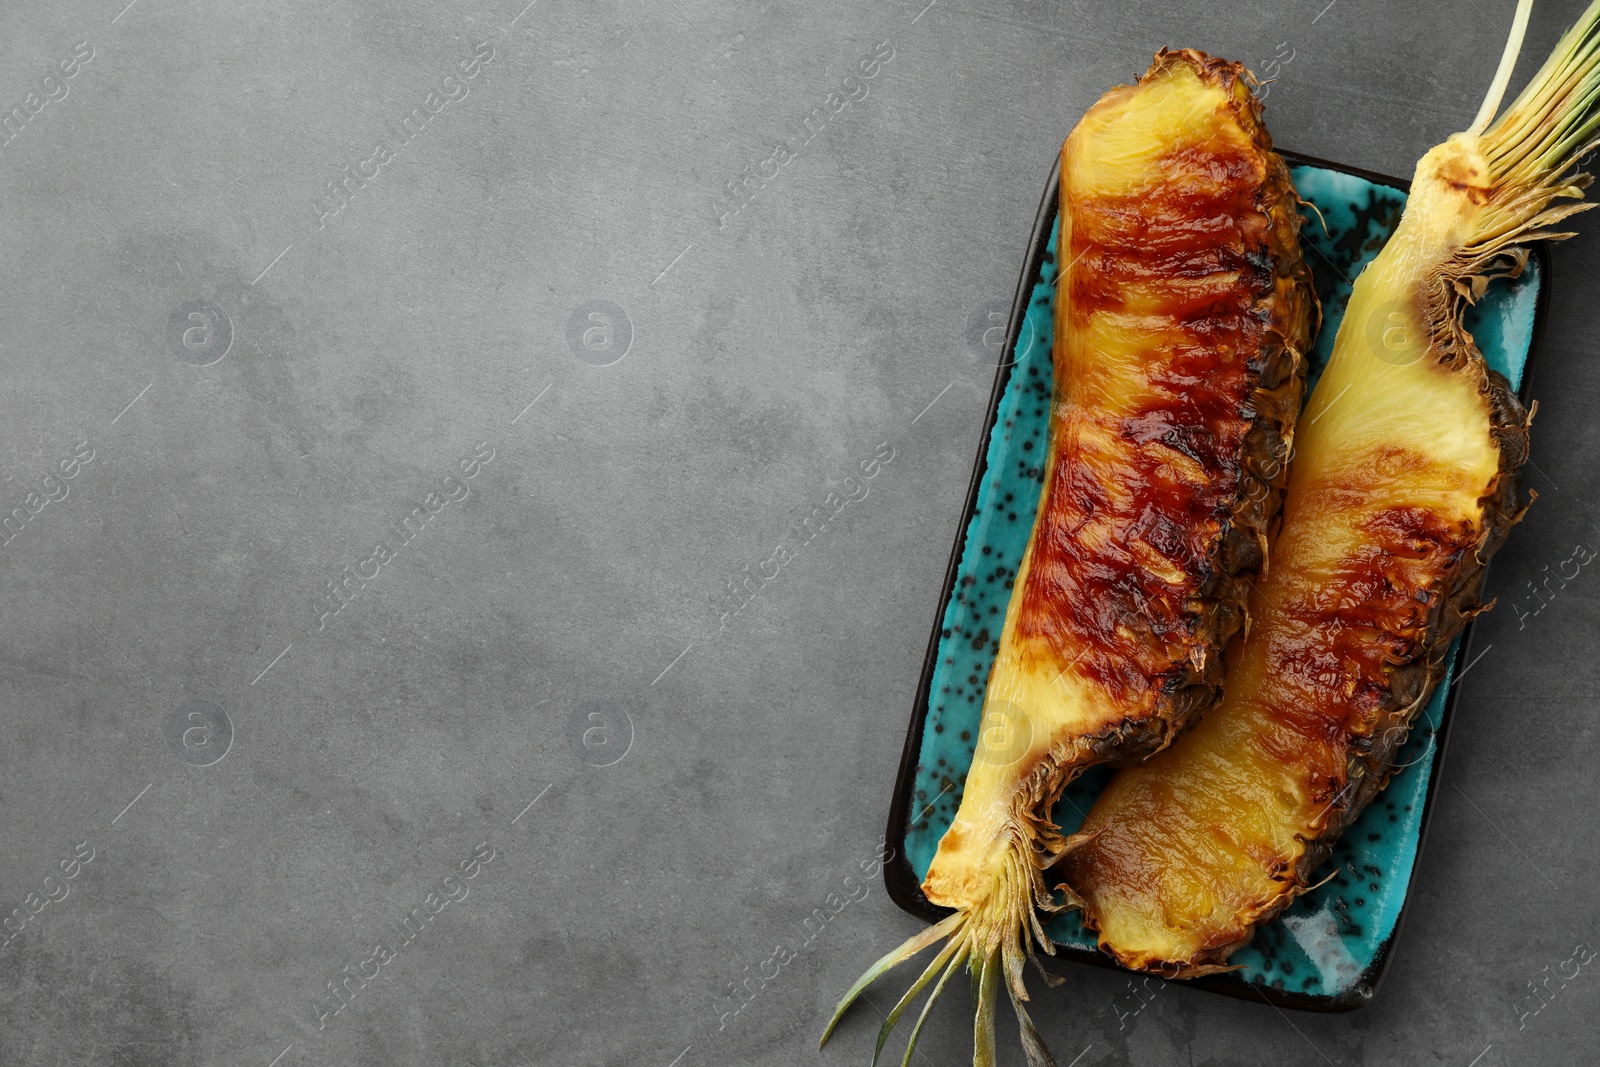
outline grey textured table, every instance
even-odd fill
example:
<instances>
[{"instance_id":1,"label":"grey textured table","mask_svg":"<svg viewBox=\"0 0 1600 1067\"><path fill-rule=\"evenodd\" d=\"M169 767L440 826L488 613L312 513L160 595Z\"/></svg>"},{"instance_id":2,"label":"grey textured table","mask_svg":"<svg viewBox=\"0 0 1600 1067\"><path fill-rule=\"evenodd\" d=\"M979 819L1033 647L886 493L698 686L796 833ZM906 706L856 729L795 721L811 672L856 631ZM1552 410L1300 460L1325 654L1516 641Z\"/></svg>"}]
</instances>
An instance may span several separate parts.
<instances>
[{"instance_id":1,"label":"grey textured table","mask_svg":"<svg viewBox=\"0 0 1600 1067\"><path fill-rule=\"evenodd\" d=\"M72 0L0 11L0 104L19 109L0 137L4 390L0 405L0 514L23 509L0 536L1 904L27 918L0 951L0 1065L827 1065L865 1062L878 1017L863 1008L819 1059L814 1043L833 1001L869 961L916 929L875 880L844 882L877 852L910 704L990 389L986 309L1009 299L1051 155L1084 108L1165 45L1191 45L1279 71L1267 115L1279 145L1393 174L1472 118L1511 20L1508 0L1227 4L1018 0L796 4L495 2ZM1535 507L1493 569L1501 607L1483 620L1397 959L1377 1003L1356 1015L1311 1017L1171 986L1132 1018L1115 1009L1127 977L1080 966L1034 1012L1062 1064L1567 1064L1591 1060L1600 982L1591 967L1539 1002L1530 991L1582 944L1597 944L1595 647L1600 581L1587 572L1537 601L1530 584L1599 536L1595 464L1600 218L1582 217L1583 237L1555 250L1556 293L1536 378ZM893 456L747 605L728 592L873 455ZM834 892L855 898L744 1008L731 991ZM971 1035L956 995L925 1032L918 1064L967 1063ZM1546 0L1535 13L1528 54L1543 54L1580 3ZM1001 1062L1021 1062L1004 1008Z\"/></svg>"}]
</instances>

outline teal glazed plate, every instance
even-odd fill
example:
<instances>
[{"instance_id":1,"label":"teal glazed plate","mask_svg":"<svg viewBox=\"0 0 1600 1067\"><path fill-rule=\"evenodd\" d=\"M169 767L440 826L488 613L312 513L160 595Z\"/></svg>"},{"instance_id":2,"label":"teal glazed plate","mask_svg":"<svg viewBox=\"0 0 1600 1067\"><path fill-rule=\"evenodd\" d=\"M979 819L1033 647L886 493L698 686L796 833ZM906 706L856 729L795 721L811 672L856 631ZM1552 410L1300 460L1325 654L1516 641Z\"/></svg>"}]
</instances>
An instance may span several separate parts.
<instances>
[{"instance_id":1,"label":"teal glazed plate","mask_svg":"<svg viewBox=\"0 0 1600 1067\"><path fill-rule=\"evenodd\" d=\"M919 886L960 802L988 677L1015 574L1025 547L1041 491L1052 386L1053 307L1057 272L1058 174L1052 172L1019 284L971 485L915 704L891 809L887 839L896 857L884 870L890 896L904 909L932 922L949 913L925 899ZM1373 998L1393 951L1440 772L1448 724L1459 691L1458 673L1472 663L1470 623L1449 653L1450 668L1413 729L1389 784L1345 833L1322 870L1336 876L1299 898L1231 959L1241 969L1188 981L1193 986L1289 1008L1329 1012L1358 1008ZM1328 359L1355 278L1397 227L1410 183L1285 152L1299 195L1314 206L1300 236L1324 311L1311 359L1312 384ZM1529 370L1548 300L1550 268L1544 245L1537 245L1521 278L1495 282L1466 323L1486 358L1528 400ZM1053 815L1065 832L1076 830L1112 772L1098 767L1069 786ZM1071 913L1047 927L1062 956L1116 967Z\"/></svg>"}]
</instances>

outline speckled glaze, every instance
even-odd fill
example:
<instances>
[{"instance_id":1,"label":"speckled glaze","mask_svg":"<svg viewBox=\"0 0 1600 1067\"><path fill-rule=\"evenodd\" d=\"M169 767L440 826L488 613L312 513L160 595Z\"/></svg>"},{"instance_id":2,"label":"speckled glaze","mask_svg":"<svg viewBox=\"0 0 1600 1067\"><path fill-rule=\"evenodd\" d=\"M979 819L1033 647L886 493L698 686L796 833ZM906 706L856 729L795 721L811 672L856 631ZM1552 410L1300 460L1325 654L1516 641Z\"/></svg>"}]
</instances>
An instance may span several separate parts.
<instances>
[{"instance_id":1,"label":"speckled glaze","mask_svg":"<svg viewBox=\"0 0 1600 1067\"><path fill-rule=\"evenodd\" d=\"M944 609L925 701L913 723L914 773L903 773L895 810L903 813L903 862L887 874L894 897L924 915L935 910L897 878L921 880L959 804L987 680L1016 571L1028 538L1042 485L1051 391L1057 226L1052 199L1047 198L1048 240L1028 293L1026 314L1018 327L984 456L982 477ZM1223 992L1309 1009L1340 1010L1360 1006L1374 995L1411 881L1456 672L1452 666L1413 731L1399 761L1404 767L1341 839L1324 871L1340 873L1297 901L1232 958L1242 969L1193 982ZM1310 366L1313 385L1330 353L1355 278L1397 226L1407 196L1399 184L1306 162L1291 169L1298 192L1314 206L1300 235L1325 314ZM1498 282L1469 317L1468 326L1491 365L1520 388L1535 335L1545 261L1535 254L1521 279ZM1065 831L1077 829L1111 772L1099 767L1069 786L1054 814ZM1066 953L1105 961L1072 913L1048 927Z\"/></svg>"}]
</instances>

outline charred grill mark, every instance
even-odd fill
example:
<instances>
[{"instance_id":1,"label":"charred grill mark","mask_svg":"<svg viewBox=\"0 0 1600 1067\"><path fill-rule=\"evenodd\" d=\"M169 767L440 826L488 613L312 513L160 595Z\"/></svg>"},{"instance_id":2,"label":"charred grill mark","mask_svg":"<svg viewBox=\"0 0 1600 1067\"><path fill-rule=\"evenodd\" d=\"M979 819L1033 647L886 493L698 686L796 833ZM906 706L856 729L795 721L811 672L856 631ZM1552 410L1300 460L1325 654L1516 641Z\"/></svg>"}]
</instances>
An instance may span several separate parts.
<instances>
[{"instance_id":1,"label":"charred grill mark","mask_svg":"<svg viewBox=\"0 0 1600 1067\"><path fill-rule=\"evenodd\" d=\"M1278 605L1287 625L1276 628L1265 650L1268 672L1282 684L1268 686L1262 712L1303 738L1307 747L1331 747L1341 762L1352 739L1369 736L1390 713L1404 709L1415 699L1415 691L1396 694L1392 685L1397 666L1416 662L1427 650L1429 621L1437 612L1443 580L1475 546L1479 538L1469 524L1448 524L1424 507L1405 507L1380 510L1362 522L1363 544L1319 586ZM1274 750L1271 758L1298 767L1314 755L1311 751Z\"/></svg>"}]
</instances>

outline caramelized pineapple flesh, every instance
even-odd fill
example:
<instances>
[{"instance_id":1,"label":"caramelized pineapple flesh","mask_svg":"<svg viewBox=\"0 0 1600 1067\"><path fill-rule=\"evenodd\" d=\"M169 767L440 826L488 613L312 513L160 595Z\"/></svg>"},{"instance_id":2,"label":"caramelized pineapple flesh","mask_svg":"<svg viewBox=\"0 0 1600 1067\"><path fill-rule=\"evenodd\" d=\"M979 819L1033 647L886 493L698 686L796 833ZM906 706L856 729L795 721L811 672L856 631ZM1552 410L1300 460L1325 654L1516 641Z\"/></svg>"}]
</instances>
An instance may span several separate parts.
<instances>
[{"instance_id":1,"label":"caramelized pineapple flesh","mask_svg":"<svg viewBox=\"0 0 1600 1067\"><path fill-rule=\"evenodd\" d=\"M1242 624L1248 585L1265 558L1267 530L1279 507L1284 462L1304 391L1304 352L1311 336L1317 300L1299 249L1297 200L1284 162L1273 152L1243 67L1188 50L1161 53L1137 86L1114 89L1091 108L1062 146L1053 402L1041 497L988 678L977 747L954 822L942 839L922 887L928 899L954 913L879 961L843 998L833 1022L876 976L936 942L945 946L887 1018L879 1045L916 993L964 963L974 972L976 1063L993 1063L994 1003L1002 977L1018 1016L1030 1064L1049 1062L1024 1009L1023 962L1036 945L1053 952L1038 913L1060 910L1041 874L1071 846L1049 819L1064 785L1090 765L1158 750L1217 698L1222 677L1222 649Z\"/></svg>"},{"instance_id":2,"label":"caramelized pineapple flesh","mask_svg":"<svg viewBox=\"0 0 1600 1067\"><path fill-rule=\"evenodd\" d=\"M1238 67L1189 52L1164 54L1138 86L1113 90L1091 109L1064 144L1061 161L1061 275L1056 302L1055 391L1044 491L1011 598L987 689L979 744L955 822L944 837L923 888L931 902L975 908L992 894L1009 851L1050 837L1018 824L1043 817L1070 778L1091 765L1160 748L1216 698L1222 673L1221 650L1241 624L1248 586L1264 556L1266 527L1276 512L1281 468L1303 391L1302 351L1309 341L1316 303L1297 243L1299 216L1286 168L1272 150Z\"/></svg>"}]
</instances>

